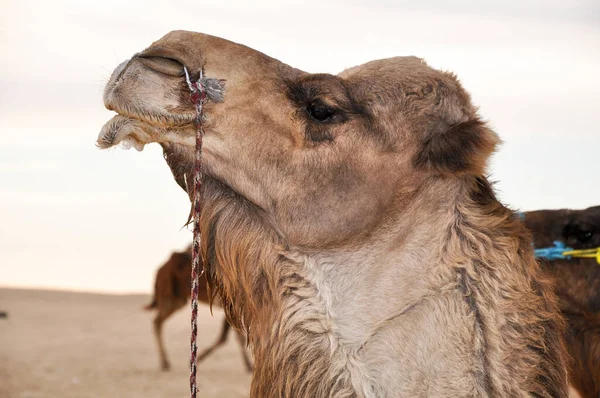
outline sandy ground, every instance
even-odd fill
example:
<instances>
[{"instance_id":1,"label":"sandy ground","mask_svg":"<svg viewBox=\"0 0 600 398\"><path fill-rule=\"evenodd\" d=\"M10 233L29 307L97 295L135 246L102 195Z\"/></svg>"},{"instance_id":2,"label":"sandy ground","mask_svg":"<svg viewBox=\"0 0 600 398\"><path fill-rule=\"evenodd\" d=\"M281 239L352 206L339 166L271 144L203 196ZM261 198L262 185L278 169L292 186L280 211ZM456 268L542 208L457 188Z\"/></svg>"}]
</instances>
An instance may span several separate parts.
<instances>
[{"instance_id":1,"label":"sandy ground","mask_svg":"<svg viewBox=\"0 0 600 398\"><path fill-rule=\"evenodd\" d=\"M145 397L188 397L189 311L183 308L165 323L164 336L172 367L171 372L158 371L158 355L151 329L152 314L140 308L150 300L148 295L110 295L53 291L12 289L0 288L0 311L8 311L8 318L0 320L0 398L32 398ZM228 342L198 366L199 398L232 398L248 396L250 376L244 369L239 346L234 334L230 333ZM201 306L199 317L199 350L209 345L217 338L224 315L217 308L212 319L207 306ZM571 397L579 396L572 390Z\"/></svg>"},{"instance_id":2,"label":"sandy ground","mask_svg":"<svg viewBox=\"0 0 600 398\"><path fill-rule=\"evenodd\" d=\"M0 320L0 398L81 397L188 397L189 310L181 310L165 323L164 337L173 368L170 372L158 371L158 355L151 329L152 314L140 308L150 300L147 295L109 295L52 291L10 289L0 288L0 311L8 311L8 318ZM230 333L228 342L198 367L199 397L247 397L251 377L244 369L239 347L234 334ZM207 306L201 306L199 318L199 350L215 341L220 330L223 313L217 309L212 319Z\"/></svg>"}]
</instances>

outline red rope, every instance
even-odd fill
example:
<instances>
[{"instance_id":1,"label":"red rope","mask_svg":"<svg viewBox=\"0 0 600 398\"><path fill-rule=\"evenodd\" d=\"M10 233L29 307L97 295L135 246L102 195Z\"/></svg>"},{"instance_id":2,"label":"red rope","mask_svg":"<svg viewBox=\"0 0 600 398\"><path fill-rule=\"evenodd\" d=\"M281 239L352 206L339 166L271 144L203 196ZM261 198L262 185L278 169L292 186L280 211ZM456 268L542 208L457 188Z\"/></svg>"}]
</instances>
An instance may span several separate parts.
<instances>
[{"instance_id":1,"label":"red rope","mask_svg":"<svg viewBox=\"0 0 600 398\"><path fill-rule=\"evenodd\" d=\"M196 398L197 390L196 378L197 368L197 326L198 304L198 287L199 277L204 270L201 267L200 240L200 229L199 224L202 207L201 197L202 175L202 140L203 136L202 119L202 106L206 99L206 94L205 89L202 83L202 70L200 73L199 79L195 82L191 82L187 69L184 67L187 82L191 92L190 99L195 106L196 112L195 124L196 126L196 146L194 168L194 188L192 216L194 221L193 230L192 265L191 277L192 281L191 292L191 339L190 376L190 390L192 398Z\"/></svg>"}]
</instances>

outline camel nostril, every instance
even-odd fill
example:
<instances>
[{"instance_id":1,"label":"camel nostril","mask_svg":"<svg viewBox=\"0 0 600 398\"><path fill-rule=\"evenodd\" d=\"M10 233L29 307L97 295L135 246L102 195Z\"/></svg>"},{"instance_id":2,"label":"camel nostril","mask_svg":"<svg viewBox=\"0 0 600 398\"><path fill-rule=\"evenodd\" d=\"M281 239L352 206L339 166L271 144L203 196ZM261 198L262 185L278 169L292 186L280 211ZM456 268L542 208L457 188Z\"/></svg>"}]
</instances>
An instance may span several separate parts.
<instances>
[{"instance_id":1,"label":"camel nostril","mask_svg":"<svg viewBox=\"0 0 600 398\"><path fill-rule=\"evenodd\" d=\"M174 59L169 58L160 56L146 56L140 55L136 58L143 64L154 71L161 73L168 76L179 77L184 75L183 69L183 65L178 61Z\"/></svg>"},{"instance_id":2,"label":"camel nostril","mask_svg":"<svg viewBox=\"0 0 600 398\"><path fill-rule=\"evenodd\" d=\"M115 69L113 73L114 78L111 78L111 81L117 81L122 75L133 58L129 58L131 59L127 59L119 64Z\"/></svg>"}]
</instances>

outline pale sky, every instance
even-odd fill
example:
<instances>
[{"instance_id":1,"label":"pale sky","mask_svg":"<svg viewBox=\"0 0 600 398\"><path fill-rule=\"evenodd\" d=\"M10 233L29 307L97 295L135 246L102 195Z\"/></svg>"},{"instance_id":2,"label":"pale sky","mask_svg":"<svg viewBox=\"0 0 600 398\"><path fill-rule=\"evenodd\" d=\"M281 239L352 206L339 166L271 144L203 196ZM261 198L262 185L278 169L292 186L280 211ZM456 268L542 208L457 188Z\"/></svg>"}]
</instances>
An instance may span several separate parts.
<instances>
[{"instance_id":1,"label":"pale sky","mask_svg":"<svg viewBox=\"0 0 600 398\"><path fill-rule=\"evenodd\" d=\"M600 2L590 0L398 1L392 0L310 1L128 1L122 0L82 1L78 0L38 1L2 0L0 27L0 286L28 286L116 292L150 292L155 270L172 251L184 248L192 236L183 226L189 210L188 198L174 181L157 145L147 146L143 153L121 150L99 151L93 143L101 127L112 115L102 104L102 87L117 64L173 29L195 30L240 42L306 71L335 73L366 61L398 55L414 55L424 58L431 66L456 72L485 118L505 142L491 163L491 174L502 202L521 210L570 207L579 208L600 204L600 187L597 160L600 143Z\"/></svg>"}]
</instances>

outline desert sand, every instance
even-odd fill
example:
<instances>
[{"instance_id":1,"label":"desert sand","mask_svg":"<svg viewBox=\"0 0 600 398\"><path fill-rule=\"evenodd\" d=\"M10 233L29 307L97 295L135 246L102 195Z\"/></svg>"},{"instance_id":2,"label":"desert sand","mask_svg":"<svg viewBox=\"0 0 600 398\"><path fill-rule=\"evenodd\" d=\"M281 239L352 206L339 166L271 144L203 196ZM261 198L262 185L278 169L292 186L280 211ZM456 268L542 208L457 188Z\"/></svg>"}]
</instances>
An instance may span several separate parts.
<instances>
[{"instance_id":1,"label":"desert sand","mask_svg":"<svg viewBox=\"0 0 600 398\"><path fill-rule=\"evenodd\" d=\"M142 310L142 306L149 302L149 295L118 295L0 288L0 310L8 313L8 318L0 318L0 397L12 398L65 397L73 398L102 397L189 397L188 381L189 329L189 309L182 309L166 322L164 332L165 342L172 366L169 372L160 371L157 351L152 331L153 313ZM231 333L228 342L198 366L198 397L248 397L250 374L245 371L235 334ZM198 345L200 350L217 339L224 314L217 308L212 317L207 306L203 304L200 308Z\"/></svg>"},{"instance_id":2,"label":"desert sand","mask_svg":"<svg viewBox=\"0 0 600 398\"><path fill-rule=\"evenodd\" d=\"M163 333L172 368L169 372L160 372L157 350L152 332L153 313L140 309L151 300L148 295L118 295L55 291L0 288L0 311L8 312L8 318L0 318L0 398L87 398L91 397L140 398L189 397L188 379L189 331L189 308L182 309L166 322ZM231 332L228 342L198 366L198 398L227 398L248 397L251 376L244 369L239 345ZM201 305L199 313L199 350L211 344L218 336L224 315L220 309L214 309L214 318L206 305ZM579 396L572 390L571 398Z\"/></svg>"}]
</instances>

